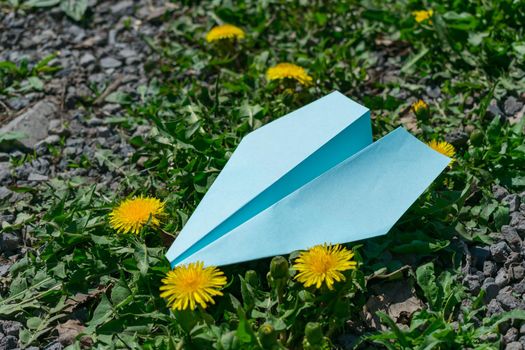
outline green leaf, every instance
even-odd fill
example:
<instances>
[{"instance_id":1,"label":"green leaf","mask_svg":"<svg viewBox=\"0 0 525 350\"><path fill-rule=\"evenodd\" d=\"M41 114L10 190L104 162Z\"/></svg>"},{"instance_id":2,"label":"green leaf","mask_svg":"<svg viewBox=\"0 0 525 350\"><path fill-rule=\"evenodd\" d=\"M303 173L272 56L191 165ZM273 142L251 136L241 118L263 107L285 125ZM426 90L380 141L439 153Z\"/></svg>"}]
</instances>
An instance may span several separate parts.
<instances>
[{"instance_id":1,"label":"green leaf","mask_svg":"<svg viewBox=\"0 0 525 350\"><path fill-rule=\"evenodd\" d=\"M61 0L60 5L61 9L70 17L79 22L83 17L87 9L88 5L88 0Z\"/></svg>"},{"instance_id":2,"label":"green leaf","mask_svg":"<svg viewBox=\"0 0 525 350\"><path fill-rule=\"evenodd\" d=\"M33 330L38 328L42 322L42 319L38 317L32 317L28 319L26 323L28 328Z\"/></svg>"},{"instance_id":3,"label":"green leaf","mask_svg":"<svg viewBox=\"0 0 525 350\"><path fill-rule=\"evenodd\" d=\"M416 271L416 279L418 284L423 291L424 295L431 305L435 307L437 303L439 296L439 289L436 284L436 280L434 268L434 264L432 262L419 266Z\"/></svg>"},{"instance_id":4,"label":"green leaf","mask_svg":"<svg viewBox=\"0 0 525 350\"><path fill-rule=\"evenodd\" d=\"M239 323L236 332L237 337L242 343L249 344L256 342L256 336L249 323L244 312L241 307L237 308L237 313L239 317Z\"/></svg>"},{"instance_id":5,"label":"green leaf","mask_svg":"<svg viewBox=\"0 0 525 350\"><path fill-rule=\"evenodd\" d=\"M25 138L27 135L25 133L17 131L14 131L10 132L6 132L0 133L0 143L10 141L19 140Z\"/></svg>"},{"instance_id":6,"label":"green leaf","mask_svg":"<svg viewBox=\"0 0 525 350\"><path fill-rule=\"evenodd\" d=\"M105 294L103 294L100 302L97 306L90 321L88 323L90 329L94 330L95 327L104 323L108 321L113 311L112 305Z\"/></svg>"},{"instance_id":7,"label":"green leaf","mask_svg":"<svg viewBox=\"0 0 525 350\"><path fill-rule=\"evenodd\" d=\"M111 300L114 305L117 305L124 300L130 295L131 295L131 291L128 286L126 282L123 278L121 278L118 283L114 286L111 292Z\"/></svg>"}]
</instances>

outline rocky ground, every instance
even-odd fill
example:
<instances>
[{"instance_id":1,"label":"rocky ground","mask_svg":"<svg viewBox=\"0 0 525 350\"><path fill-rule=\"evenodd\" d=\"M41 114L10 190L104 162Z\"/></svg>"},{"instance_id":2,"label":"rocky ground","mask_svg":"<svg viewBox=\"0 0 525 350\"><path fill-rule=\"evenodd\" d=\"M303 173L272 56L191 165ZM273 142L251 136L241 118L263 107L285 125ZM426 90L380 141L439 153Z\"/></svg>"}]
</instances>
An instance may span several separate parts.
<instances>
[{"instance_id":1,"label":"rocky ground","mask_svg":"<svg viewBox=\"0 0 525 350\"><path fill-rule=\"evenodd\" d=\"M495 240L491 246L475 246L470 248L470 255L467 255L466 263L463 269L465 275L463 283L473 295L478 295L482 289L485 293L484 300L487 304L487 312L489 316L516 309L525 309L525 245L524 241L525 235L525 192L517 194L509 194L506 189L500 186L493 186L493 193L496 199L509 204L511 220L509 224L502 227L501 232L492 233L491 237ZM503 340L508 350L525 349L525 323L521 327L508 323L503 325L501 330L504 335Z\"/></svg>"},{"instance_id":2,"label":"rocky ground","mask_svg":"<svg viewBox=\"0 0 525 350\"><path fill-rule=\"evenodd\" d=\"M7 96L0 94L0 120L1 132L23 132L27 136L22 140L4 146L0 155L0 224L14 224L26 207L38 202L38 191L24 191L25 188L37 189L53 179L67 180L81 177L83 182L111 189L117 188L126 169L130 167L129 158L134 150L126 141L129 137L148 133L148 126L136 126L124 131L115 129L112 122L122 114L122 108L115 100L121 92L136 94L137 87L147 82L142 63L153 53L140 37L153 36L163 28L153 20L164 11L161 7L156 7L149 1L99 1L97 7L92 7L92 25L85 27L74 23L57 8L25 14L6 12L0 14L0 61L8 60L18 62L25 57L31 66L48 55L58 54L48 65L62 67L59 71L46 79L42 91L14 91ZM28 232L21 230L15 233L3 231L0 243L0 285L9 285L8 269L27 248L29 241ZM3 320L0 324L0 349L15 349L20 323ZM62 349L59 342L53 342L44 349Z\"/></svg>"},{"instance_id":3,"label":"rocky ground","mask_svg":"<svg viewBox=\"0 0 525 350\"><path fill-rule=\"evenodd\" d=\"M13 142L3 148L0 154L0 225L18 223L26 207L38 203L38 188L55 179L78 179L104 188L115 189L120 185L126 169L136 166L129 161L134 149L128 142L130 137L146 134L150 129L145 125L128 128L115 128L115 121L124 113L118 98L122 92L135 95L139 86L147 83L149 79L142 64L155 53L142 38L152 37L165 30L166 23L155 21L166 10L158 4L146 0L99 1L97 6L91 6L90 25L84 26L74 23L57 8L23 14L4 12L0 21L0 61L8 60L17 62L26 57L31 65L51 54L58 54L49 64L62 68L46 79L41 91L14 91L7 95L0 95L0 120L1 132L23 132L28 136L20 142ZM489 246L467 246L463 283L474 296L484 289L488 316L515 309L525 309L525 193L508 193L504 187L495 186L493 190L495 198L510 205L511 221L502 230L491 235L495 242ZM30 246L30 232L22 229L17 232L3 232L0 241L0 287L6 288L9 284L9 268ZM487 111L513 120L523 117L523 103L514 97L509 97L500 103L493 101ZM20 323L13 321L0 321L0 350L17 348ZM525 327L507 323L503 328L505 347L510 350L525 349ZM468 141L467 129L446 136L449 141L460 147ZM441 99L439 88L428 87L426 99ZM56 339L42 349L62 349L61 343ZM378 66L390 71L386 55L379 58ZM416 304L421 303L409 292L405 298ZM388 79L388 75L378 70L378 79ZM404 98L410 95L402 89L397 97ZM394 70L399 70L399 66L394 64Z\"/></svg>"}]
</instances>

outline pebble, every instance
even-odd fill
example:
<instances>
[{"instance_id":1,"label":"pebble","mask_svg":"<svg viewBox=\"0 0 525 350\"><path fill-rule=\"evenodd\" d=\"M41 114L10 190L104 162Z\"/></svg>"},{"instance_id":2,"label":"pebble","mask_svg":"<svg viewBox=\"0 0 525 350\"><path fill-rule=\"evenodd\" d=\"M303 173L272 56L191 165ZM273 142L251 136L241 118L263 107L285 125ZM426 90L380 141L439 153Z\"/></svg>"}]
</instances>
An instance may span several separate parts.
<instances>
[{"instance_id":1,"label":"pebble","mask_svg":"<svg viewBox=\"0 0 525 350\"><path fill-rule=\"evenodd\" d=\"M495 263L491 261L488 260L484 262L483 269L483 274L488 277L493 277L497 272L497 267Z\"/></svg>"},{"instance_id":2,"label":"pebble","mask_svg":"<svg viewBox=\"0 0 525 350\"><path fill-rule=\"evenodd\" d=\"M494 299L497 295L500 289L500 288L493 280L492 282L485 280L483 284L482 289L485 290L485 301L487 302Z\"/></svg>"},{"instance_id":3,"label":"pebble","mask_svg":"<svg viewBox=\"0 0 525 350\"><path fill-rule=\"evenodd\" d=\"M491 245L490 248L491 255L496 262L505 262L510 252L510 249L506 242L498 242L498 243Z\"/></svg>"},{"instance_id":4,"label":"pebble","mask_svg":"<svg viewBox=\"0 0 525 350\"><path fill-rule=\"evenodd\" d=\"M98 137L107 137L111 136L112 132L111 131L108 127L102 126L98 127L97 126L96 132Z\"/></svg>"},{"instance_id":5,"label":"pebble","mask_svg":"<svg viewBox=\"0 0 525 350\"><path fill-rule=\"evenodd\" d=\"M501 288L504 287L510 283L510 277L505 268L501 268L498 272L495 279L495 283Z\"/></svg>"},{"instance_id":6,"label":"pebble","mask_svg":"<svg viewBox=\"0 0 525 350\"><path fill-rule=\"evenodd\" d=\"M468 275L464 278L463 282L463 286L464 284L467 288L467 289L471 294L476 295L479 293L481 285L479 279L480 278L476 275Z\"/></svg>"},{"instance_id":7,"label":"pebble","mask_svg":"<svg viewBox=\"0 0 525 350\"><path fill-rule=\"evenodd\" d=\"M137 56L137 52L134 50L126 48L120 51L119 52L119 56L126 59L127 58L135 57Z\"/></svg>"},{"instance_id":8,"label":"pebble","mask_svg":"<svg viewBox=\"0 0 525 350\"><path fill-rule=\"evenodd\" d=\"M113 14L121 15L124 13L128 13L129 11L127 10L132 10L133 2L134 1L128 0L124 0L126 1L121 1L112 6L111 7L110 9Z\"/></svg>"},{"instance_id":9,"label":"pebble","mask_svg":"<svg viewBox=\"0 0 525 350\"><path fill-rule=\"evenodd\" d=\"M515 96L510 96L505 100L504 107L505 113L509 116L513 116L523 108L523 103L517 100Z\"/></svg>"},{"instance_id":10,"label":"pebble","mask_svg":"<svg viewBox=\"0 0 525 350\"><path fill-rule=\"evenodd\" d=\"M10 253L16 250L21 240L18 236L14 234L9 232L4 232L6 233L2 233L2 235L0 239L0 252L9 253Z\"/></svg>"},{"instance_id":11,"label":"pebble","mask_svg":"<svg viewBox=\"0 0 525 350\"><path fill-rule=\"evenodd\" d=\"M505 348L505 350L523 350L523 346L522 343L515 341L514 342L508 343Z\"/></svg>"},{"instance_id":12,"label":"pebble","mask_svg":"<svg viewBox=\"0 0 525 350\"><path fill-rule=\"evenodd\" d=\"M496 299L492 299L487 306L487 312L489 316L494 315L500 314L504 311L501 306Z\"/></svg>"},{"instance_id":13,"label":"pebble","mask_svg":"<svg viewBox=\"0 0 525 350\"><path fill-rule=\"evenodd\" d=\"M17 347L18 339L14 336L8 335L10 336L6 336L0 339L0 350L13 350Z\"/></svg>"},{"instance_id":14,"label":"pebble","mask_svg":"<svg viewBox=\"0 0 525 350\"><path fill-rule=\"evenodd\" d=\"M522 265L515 265L517 266L512 266L510 270L510 274L512 279L518 281L522 280L525 276L525 267Z\"/></svg>"},{"instance_id":15,"label":"pebble","mask_svg":"<svg viewBox=\"0 0 525 350\"><path fill-rule=\"evenodd\" d=\"M491 101L491 102L487 109L488 114L492 115L492 117L503 116L505 115L503 113L497 104L497 102L495 101Z\"/></svg>"},{"instance_id":16,"label":"pebble","mask_svg":"<svg viewBox=\"0 0 525 350\"><path fill-rule=\"evenodd\" d=\"M469 135L466 132L458 130L460 131L455 131L447 134L445 137L445 141L446 141L452 144L456 149L466 147L469 139Z\"/></svg>"},{"instance_id":17,"label":"pebble","mask_svg":"<svg viewBox=\"0 0 525 350\"><path fill-rule=\"evenodd\" d=\"M110 57L105 57L101 59L100 64L102 68L107 69L120 67L122 64L122 62L114 58Z\"/></svg>"},{"instance_id":18,"label":"pebble","mask_svg":"<svg viewBox=\"0 0 525 350\"><path fill-rule=\"evenodd\" d=\"M502 201L507 204L509 205L509 210L511 213L514 212L518 211L520 206L520 196L519 196L516 194L509 194L509 195L505 197Z\"/></svg>"},{"instance_id":19,"label":"pebble","mask_svg":"<svg viewBox=\"0 0 525 350\"><path fill-rule=\"evenodd\" d=\"M516 252L520 252L522 248L522 242L520 237L518 234L516 229L508 225L504 225L501 229L501 233L503 238L508 244L511 249Z\"/></svg>"},{"instance_id":20,"label":"pebble","mask_svg":"<svg viewBox=\"0 0 525 350\"><path fill-rule=\"evenodd\" d=\"M5 277L7 274L9 270L12 265L8 264L2 264L4 265L0 265L0 277Z\"/></svg>"},{"instance_id":21,"label":"pebble","mask_svg":"<svg viewBox=\"0 0 525 350\"><path fill-rule=\"evenodd\" d=\"M29 102L30 102L27 98L21 97L14 97L7 100L7 103L10 108L16 110L20 110L28 106Z\"/></svg>"},{"instance_id":22,"label":"pebble","mask_svg":"<svg viewBox=\"0 0 525 350\"><path fill-rule=\"evenodd\" d=\"M503 187L499 185L494 185L492 189L493 194L496 200L501 201L509 194L507 190Z\"/></svg>"},{"instance_id":23,"label":"pebble","mask_svg":"<svg viewBox=\"0 0 525 350\"><path fill-rule=\"evenodd\" d=\"M4 186L0 186L0 200L4 200L10 196L13 192Z\"/></svg>"},{"instance_id":24,"label":"pebble","mask_svg":"<svg viewBox=\"0 0 525 350\"><path fill-rule=\"evenodd\" d=\"M470 251L473 259L473 263L479 270L483 269L485 263L487 258L490 257L490 250L486 247L481 247L475 246L470 248Z\"/></svg>"},{"instance_id":25,"label":"pebble","mask_svg":"<svg viewBox=\"0 0 525 350\"><path fill-rule=\"evenodd\" d=\"M22 326L20 322L8 320L3 320L1 321L0 322L0 328L2 332L6 335L14 336L18 336L20 330Z\"/></svg>"},{"instance_id":26,"label":"pebble","mask_svg":"<svg viewBox=\"0 0 525 350\"><path fill-rule=\"evenodd\" d=\"M80 59L80 65L84 67L85 67L96 61L96 58L90 53L85 53Z\"/></svg>"},{"instance_id":27,"label":"pebble","mask_svg":"<svg viewBox=\"0 0 525 350\"><path fill-rule=\"evenodd\" d=\"M514 327L511 327L505 334L503 337L504 342L506 343L510 343L514 341L517 341L518 339L519 334L518 333L518 329Z\"/></svg>"},{"instance_id":28,"label":"pebble","mask_svg":"<svg viewBox=\"0 0 525 350\"><path fill-rule=\"evenodd\" d=\"M48 176L37 174L39 173L31 173L28 178L28 181L34 181L38 182L43 181L47 181L49 179Z\"/></svg>"},{"instance_id":29,"label":"pebble","mask_svg":"<svg viewBox=\"0 0 525 350\"><path fill-rule=\"evenodd\" d=\"M503 308L508 311L516 309L520 307L521 307L521 305L520 301L509 292L503 293L500 292L496 298Z\"/></svg>"}]
</instances>

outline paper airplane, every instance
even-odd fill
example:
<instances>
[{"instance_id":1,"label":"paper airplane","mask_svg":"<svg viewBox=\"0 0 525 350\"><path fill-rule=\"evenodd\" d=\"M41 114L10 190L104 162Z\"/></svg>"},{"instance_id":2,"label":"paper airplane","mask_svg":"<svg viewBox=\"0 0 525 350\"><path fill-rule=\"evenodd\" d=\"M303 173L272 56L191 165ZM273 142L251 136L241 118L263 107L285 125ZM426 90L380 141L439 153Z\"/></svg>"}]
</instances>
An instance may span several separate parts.
<instances>
[{"instance_id":1,"label":"paper airplane","mask_svg":"<svg viewBox=\"0 0 525 350\"><path fill-rule=\"evenodd\" d=\"M433 150L400 127L373 143L369 110L338 92L334 92L260 128L245 136L166 254L172 266L198 261L218 266L289 253L323 243L345 243L385 234L449 163L449 158Z\"/></svg>"}]
</instances>

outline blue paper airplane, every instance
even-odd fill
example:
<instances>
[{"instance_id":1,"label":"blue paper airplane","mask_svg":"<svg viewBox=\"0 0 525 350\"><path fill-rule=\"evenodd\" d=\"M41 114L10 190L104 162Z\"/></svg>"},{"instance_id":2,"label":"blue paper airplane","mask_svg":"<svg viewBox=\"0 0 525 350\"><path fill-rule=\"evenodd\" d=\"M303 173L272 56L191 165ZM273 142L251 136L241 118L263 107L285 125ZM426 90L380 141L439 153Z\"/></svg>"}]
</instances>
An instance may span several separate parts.
<instances>
[{"instance_id":1,"label":"blue paper airplane","mask_svg":"<svg viewBox=\"0 0 525 350\"><path fill-rule=\"evenodd\" d=\"M245 136L166 254L172 266L203 260L206 265L225 265L288 253L324 243L345 243L385 234L449 163L449 158L433 150L400 127L373 143L369 110L338 92L334 92L264 126Z\"/></svg>"}]
</instances>

